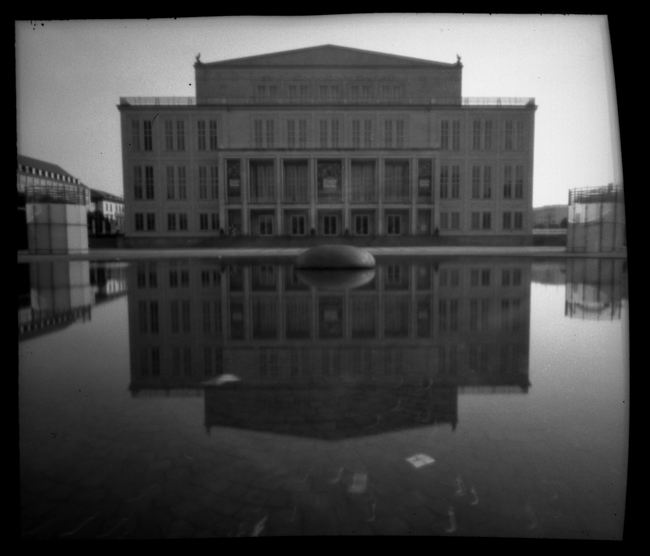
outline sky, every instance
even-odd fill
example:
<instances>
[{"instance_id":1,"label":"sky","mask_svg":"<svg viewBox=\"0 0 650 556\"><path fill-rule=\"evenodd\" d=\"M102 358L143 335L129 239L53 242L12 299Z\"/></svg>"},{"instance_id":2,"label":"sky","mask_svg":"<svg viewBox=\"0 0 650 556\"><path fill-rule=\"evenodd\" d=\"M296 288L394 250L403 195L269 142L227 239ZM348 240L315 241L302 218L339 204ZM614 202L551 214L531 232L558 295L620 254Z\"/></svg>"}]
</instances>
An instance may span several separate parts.
<instances>
[{"instance_id":1,"label":"sky","mask_svg":"<svg viewBox=\"0 0 650 556\"><path fill-rule=\"evenodd\" d=\"M364 15L272 17L234 17L121 20L15 21L17 153L56 164L92 188L123 195L119 101L122 96L195 96L193 63L199 52L203 63L327 44L331 44L450 63L460 54L463 65L462 96L507 97L535 97L538 108L535 116L533 206L567 203L569 189L623 182L613 69L607 18L601 15L491 15L369 14Z\"/></svg>"}]
</instances>

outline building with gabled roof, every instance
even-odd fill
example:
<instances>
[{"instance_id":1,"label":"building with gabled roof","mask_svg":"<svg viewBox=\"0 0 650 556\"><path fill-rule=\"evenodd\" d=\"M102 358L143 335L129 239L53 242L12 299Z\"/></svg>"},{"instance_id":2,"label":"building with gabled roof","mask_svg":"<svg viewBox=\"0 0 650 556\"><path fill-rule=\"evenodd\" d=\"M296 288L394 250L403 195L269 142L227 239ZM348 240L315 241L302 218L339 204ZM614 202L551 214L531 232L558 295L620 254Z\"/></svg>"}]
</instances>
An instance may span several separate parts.
<instances>
[{"instance_id":1,"label":"building with gabled roof","mask_svg":"<svg viewBox=\"0 0 650 556\"><path fill-rule=\"evenodd\" d=\"M124 97L120 99L125 202L125 232L128 245L209 243L229 234L256 237L321 237L329 241L345 235L346 241L367 242L374 238L407 238L412 242L430 243L435 236L453 242L481 244L532 244L532 191L535 101L531 98L463 98L461 57L451 64L332 45L325 45L208 63L195 59L196 97L160 98Z\"/></svg>"}]
</instances>

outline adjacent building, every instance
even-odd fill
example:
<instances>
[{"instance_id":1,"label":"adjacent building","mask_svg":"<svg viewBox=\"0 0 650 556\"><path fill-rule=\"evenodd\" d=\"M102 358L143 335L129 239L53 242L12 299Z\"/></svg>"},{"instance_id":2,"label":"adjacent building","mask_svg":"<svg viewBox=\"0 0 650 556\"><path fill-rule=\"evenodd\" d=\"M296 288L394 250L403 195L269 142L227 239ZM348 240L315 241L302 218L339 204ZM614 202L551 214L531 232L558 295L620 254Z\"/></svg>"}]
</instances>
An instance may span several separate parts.
<instances>
[{"instance_id":1,"label":"adjacent building","mask_svg":"<svg viewBox=\"0 0 650 556\"><path fill-rule=\"evenodd\" d=\"M57 165L21 155L17 155L17 185L18 207L17 233L19 250L27 249L31 253L49 254L54 253L86 253L88 249L87 215L90 207L90 190L77 179Z\"/></svg>"},{"instance_id":2,"label":"adjacent building","mask_svg":"<svg viewBox=\"0 0 650 556\"><path fill-rule=\"evenodd\" d=\"M234 235L258 237L301 236L368 238L393 236L426 237L438 236L471 243L532 244L532 191L535 101L531 98L470 98L461 96L463 64L431 61L331 45L209 63L195 60L196 98L120 98L119 110L121 116L126 243L132 245L187 243Z\"/></svg>"},{"instance_id":3,"label":"adjacent building","mask_svg":"<svg viewBox=\"0 0 650 556\"><path fill-rule=\"evenodd\" d=\"M569 209L567 239L567 250L571 252L623 252L626 248L626 225L624 195L623 187L609 184L607 186L575 189L569 192Z\"/></svg>"},{"instance_id":4,"label":"adjacent building","mask_svg":"<svg viewBox=\"0 0 650 556\"><path fill-rule=\"evenodd\" d=\"M113 235L123 233L124 225L124 205L123 198L119 196L95 189L91 189L91 204L88 223L89 227L89 232L91 236Z\"/></svg>"}]
</instances>

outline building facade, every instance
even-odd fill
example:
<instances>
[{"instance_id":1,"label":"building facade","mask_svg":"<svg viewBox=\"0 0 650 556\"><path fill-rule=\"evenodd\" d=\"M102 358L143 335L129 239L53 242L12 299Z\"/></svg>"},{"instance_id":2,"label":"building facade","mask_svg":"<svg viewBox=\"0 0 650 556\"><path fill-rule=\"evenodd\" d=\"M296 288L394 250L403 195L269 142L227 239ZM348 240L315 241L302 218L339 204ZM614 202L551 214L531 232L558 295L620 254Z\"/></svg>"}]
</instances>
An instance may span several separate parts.
<instances>
[{"instance_id":1,"label":"building facade","mask_svg":"<svg viewBox=\"0 0 650 556\"><path fill-rule=\"evenodd\" d=\"M132 243L217 238L224 235L265 236L350 236L359 239L380 236L445 236L497 243L531 243L535 99L461 97L462 64L436 62L329 45L212 63L195 62L196 98L120 98L125 202L125 234Z\"/></svg>"},{"instance_id":2,"label":"building facade","mask_svg":"<svg viewBox=\"0 0 650 556\"><path fill-rule=\"evenodd\" d=\"M609 184L607 186L569 190L569 209L567 239L567 250L573 252L623 252L626 248L626 227L624 193L623 187Z\"/></svg>"},{"instance_id":3,"label":"building facade","mask_svg":"<svg viewBox=\"0 0 650 556\"><path fill-rule=\"evenodd\" d=\"M86 253L88 249L87 215L90 208L90 190L77 179L58 166L53 164L29 157L17 155L17 183L18 211L17 230L19 250L27 249L32 253Z\"/></svg>"},{"instance_id":4,"label":"building facade","mask_svg":"<svg viewBox=\"0 0 650 556\"><path fill-rule=\"evenodd\" d=\"M91 203L89 217L89 232L91 236L113 235L123 233L124 227L124 205L123 198L100 190L91 189Z\"/></svg>"}]
</instances>

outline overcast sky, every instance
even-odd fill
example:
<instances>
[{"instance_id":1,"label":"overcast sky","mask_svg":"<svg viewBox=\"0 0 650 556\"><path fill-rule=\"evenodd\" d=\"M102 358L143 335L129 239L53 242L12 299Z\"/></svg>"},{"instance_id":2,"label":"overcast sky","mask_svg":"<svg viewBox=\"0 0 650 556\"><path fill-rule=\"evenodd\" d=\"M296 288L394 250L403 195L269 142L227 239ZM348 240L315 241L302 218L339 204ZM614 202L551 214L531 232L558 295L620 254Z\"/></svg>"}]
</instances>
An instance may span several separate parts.
<instances>
[{"instance_id":1,"label":"overcast sky","mask_svg":"<svg viewBox=\"0 0 650 556\"><path fill-rule=\"evenodd\" d=\"M615 92L608 29L606 16L504 15L377 15L301 17L234 17L140 20L16 21L17 152L58 165L90 187L121 195L123 191L118 103L120 96L195 96L193 64L197 53L207 62L326 44L333 44L450 63L460 54L463 64L463 96L535 97L537 105L535 135L534 206L567 203L568 189L622 182Z\"/></svg>"}]
</instances>

